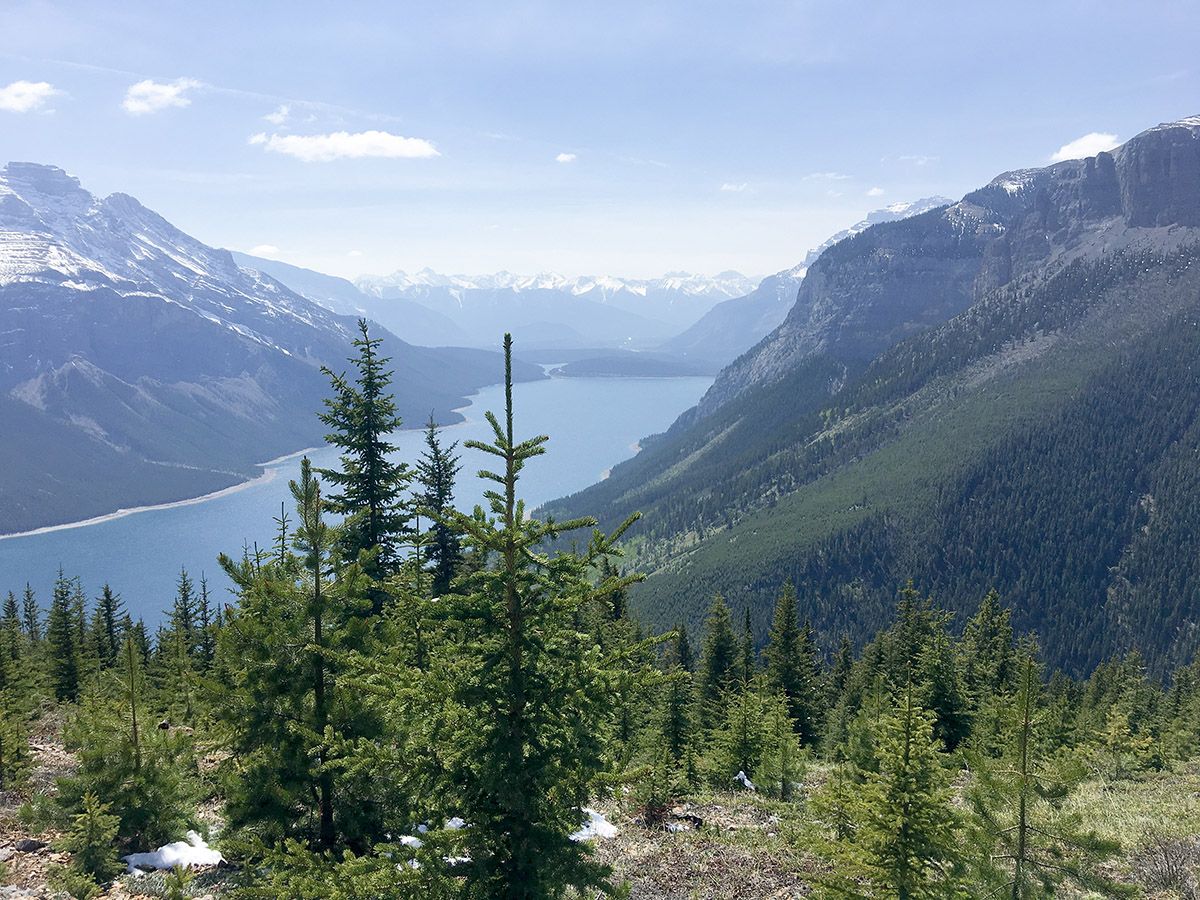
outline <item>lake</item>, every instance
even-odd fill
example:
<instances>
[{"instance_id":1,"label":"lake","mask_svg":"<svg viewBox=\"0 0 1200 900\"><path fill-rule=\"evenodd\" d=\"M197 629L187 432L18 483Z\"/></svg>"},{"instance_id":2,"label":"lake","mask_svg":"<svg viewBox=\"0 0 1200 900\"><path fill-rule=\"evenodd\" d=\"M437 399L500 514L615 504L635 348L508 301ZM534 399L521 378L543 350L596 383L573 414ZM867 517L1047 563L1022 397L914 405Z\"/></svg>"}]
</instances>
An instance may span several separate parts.
<instances>
[{"instance_id":1,"label":"lake","mask_svg":"<svg viewBox=\"0 0 1200 900\"><path fill-rule=\"evenodd\" d=\"M244 545L268 546L274 533L272 519L285 501L294 521L288 480L297 476L300 454L264 464L264 476L246 486L195 502L145 510L89 524L0 539L0 591L21 591L28 580L45 606L60 563L68 576L80 576L89 596L95 596L105 581L121 594L130 613L153 626L171 602L180 568L185 567L196 581L206 574L214 599L226 600L229 583L216 562L219 551L238 556ZM690 378L557 378L514 385L515 430L518 440L543 433L551 436L546 455L530 461L521 476L520 493L530 507L575 492L604 477L609 468L634 454L639 438L665 430L678 415L698 400L713 379ZM483 389L461 410L467 421L445 429L446 440L490 439L492 433L483 416L488 409L502 414L503 388L498 385ZM486 484L474 476L478 469L493 466L484 453L460 449L463 463L455 504L467 510L481 501ZM394 436L400 458L415 462L423 448L423 432L407 429ZM325 446L308 453L315 466L335 466L336 452Z\"/></svg>"}]
</instances>

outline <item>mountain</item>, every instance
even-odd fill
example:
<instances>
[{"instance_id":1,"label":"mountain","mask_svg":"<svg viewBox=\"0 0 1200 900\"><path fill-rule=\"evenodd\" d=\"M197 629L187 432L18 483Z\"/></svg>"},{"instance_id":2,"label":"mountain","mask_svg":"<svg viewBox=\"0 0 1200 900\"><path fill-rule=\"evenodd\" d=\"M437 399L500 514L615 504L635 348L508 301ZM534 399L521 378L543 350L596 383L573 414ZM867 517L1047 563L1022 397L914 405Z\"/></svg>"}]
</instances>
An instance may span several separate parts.
<instances>
[{"instance_id":1,"label":"mountain","mask_svg":"<svg viewBox=\"0 0 1200 900\"><path fill-rule=\"evenodd\" d=\"M397 298L385 300L365 294L350 281L286 263L235 252L231 255L239 265L271 277L296 293L336 313L353 316L367 316L407 342L422 346L462 346L469 343L467 336L449 317L418 303ZM494 336L488 346L494 346L498 339Z\"/></svg>"},{"instance_id":2,"label":"mountain","mask_svg":"<svg viewBox=\"0 0 1200 900\"><path fill-rule=\"evenodd\" d=\"M753 286L753 281L734 271L710 277L674 272L657 279L640 280L590 276L570 278L551 273L525 277L506 272L480 276L442 275L427 269L412 274L397 272L388 276L359 279L356 286L377 301L370 309L381 321L388 322L386 304L401 301L415 302L451 319L465 334L468 346L490 345L494 334L508 330L521 337L524 348L549 347L565 349L598 348L648 349L695 322L717 302L746 294Z\"/></svg>"},{"instance_id":3,"label":"mountain","mask_svg":"<svg viewBox=\"0 0 1200 900\"><path fill-rule=\"evenodd\" d=\"M1015 626L1037 631L1050 664L1085 672L1099 659L1136 647L1157 673L1200 649L1200 572L1183 562L1200 554L1200 468L1200 116L1148 129L1111 153L1001 175L956 203L897 222L877 224L825 250L811 265L781 326L723 371L703 400L603 482L546 510L559 517L587 509L609 525L636 508L645 513L633 532L635 561L653 573L632 600L653 623L699 622L713 590L751 609L760 636L781 583L791 577L827 648L844 632L861 641L888 616L896 588L909 578L963 618L992 586L1015 608Z\"/></svg>"},{"instance_id":4,"label":"mountain","mask_svg":"<svg viewBox=\"0 0 1200 900\"><path fill-rule=\"evenodd\" d=\"M802 263L763 279L752 292L717 304L694 324L659 347L659 351L718 368L725 366L752 347L782 323L795 300L798 288L808 268L826 249L877 224L908 218L951 203L946 197L932 197L915 201L895 203L869 213L863 220L832 236L808 254Z\"/></svg>"},{"instance_id":5,"label":"mountain","mask_svg":"<svg viewBox=\"0 0 1200 900\"><path fill-rule=\"evenodd\" d=\"M181 499L234 484L258 472L254 463L321 442L323 430L315 415L328 386L319 366L344 367L355 320L330 312L259 272L239 267L230 254L195 241L125 193L98 199L60 168L12 162L0 171L0 422L0 507L6 514L1 530L11 532L107 513L123 507ZM432 350L413 347L379 330L395 366L399 409L411 423L424 422L433 408L441 421L455 421L453 410L476 388L496 381L502 367L499 355L476 350ZM540 377L536 367L521 365L518 378Z\"/></svg>"}]
</instances>

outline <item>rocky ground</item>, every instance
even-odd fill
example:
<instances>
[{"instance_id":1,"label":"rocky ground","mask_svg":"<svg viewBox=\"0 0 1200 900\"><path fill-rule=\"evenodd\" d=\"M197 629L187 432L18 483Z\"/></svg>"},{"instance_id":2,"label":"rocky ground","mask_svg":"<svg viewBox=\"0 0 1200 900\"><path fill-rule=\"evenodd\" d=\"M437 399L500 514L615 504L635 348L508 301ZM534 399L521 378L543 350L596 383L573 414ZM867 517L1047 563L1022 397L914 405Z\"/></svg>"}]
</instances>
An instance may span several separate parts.
<instances>
[{"instance_id":1,"label":"rocky ground","mask_svg":"<svg viewBox=\"0 0 1200 900\"><path fill-rule=\"evenodd\" d=\"M617 835L595 841L596 856L613 866L617 882L627 886L631 900L775 900L808 896L828 867L817 851L822 839L804 802L784 804L747 792L721 792L672 806L663 822L647 827L633 800L602 802L598 807L617 829ZM1157 900L1200 900L1200 766L1200 761L1174 770L1116 782L1091 781L1074 795L1066 812L1077 812L1102 835L1119 839L1126 849L1109 867L1109 874L1133 888L1136 896ZM0 898L64 898L48 888L49 867L67 862L66 855L54 848L58 833L39 824L39 799L53 793L55 780L74 765L60 740L61 722L51 716L41 721L32 741L36 765L22 790L0 792ZM102 897L111 900L166 896L163 874L121 877ZM228 870L198 871L188 891L192 898L214 898L222 894ZM819 785L824 772L812 765L805 780L806 794ZM202 812L215 825L219 811L214 806Z\"/></svg>"}]
</instances>

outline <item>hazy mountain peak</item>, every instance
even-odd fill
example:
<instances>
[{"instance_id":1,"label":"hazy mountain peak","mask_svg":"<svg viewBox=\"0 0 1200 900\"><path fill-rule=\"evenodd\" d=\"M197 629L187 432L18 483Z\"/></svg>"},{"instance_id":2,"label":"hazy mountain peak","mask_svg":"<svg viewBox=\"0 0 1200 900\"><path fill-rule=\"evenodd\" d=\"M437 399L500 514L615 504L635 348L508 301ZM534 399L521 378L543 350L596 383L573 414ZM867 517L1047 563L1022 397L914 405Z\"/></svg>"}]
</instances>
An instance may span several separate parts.
<instances>
[{"instance_id":1,"label":"hazy mountain peak","mask_svg":"<svg viewBox=\"0 0 1200 900\"><path fill-rule=\"evenodd\" d=\"M753 288L753 279L731 269L711 276L679 271L669 272L658 278L637 279L610 275L585 275L570 277L551 271L523 275L504 270L487 274L441 274L427 267L413 273L398 270L388 275L360 277L355 284L366 293L377 295L384 289L402 290L406 288L435 285L456 287L467 290L485 290L510 289L515 292L534 290L564 290L576 295L596 289L604 291L627 291L644 295L651 291L677 291L688 294L721 294L732 298Z\"/></svg>"}]
</instances>

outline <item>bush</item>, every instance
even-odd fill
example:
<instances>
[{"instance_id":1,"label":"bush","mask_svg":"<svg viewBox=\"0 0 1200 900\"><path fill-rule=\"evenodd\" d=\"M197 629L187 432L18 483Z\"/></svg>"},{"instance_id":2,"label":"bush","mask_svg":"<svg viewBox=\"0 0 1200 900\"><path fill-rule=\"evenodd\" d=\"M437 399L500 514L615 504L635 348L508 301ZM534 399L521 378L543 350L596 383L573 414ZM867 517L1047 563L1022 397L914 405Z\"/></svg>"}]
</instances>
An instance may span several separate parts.
<instances>
[{"instance_id":1,"label":"bush","mask_svg":"<svg viewBox=\"0 0 1200 900\"><path fill-rule=\"evenodd\" d=\"M120 872L123 867L117 858L115 847L120 821L119 817L110 813L108 804L102 803L96 795L89 792L82 799L82 810L74 816L68 831L58 844L59 848L72 854L72 868L88 875L97 881L106 882Z\"/></svg>"}]
</instances>

